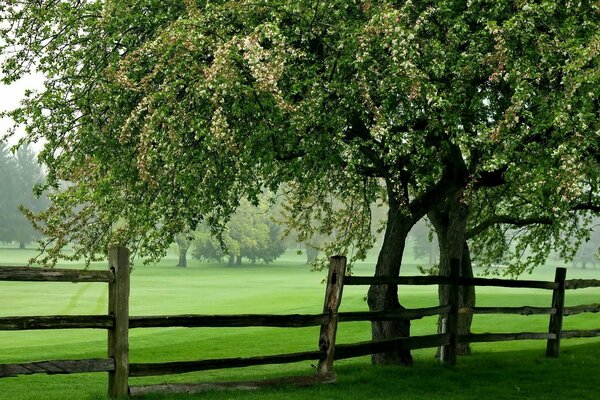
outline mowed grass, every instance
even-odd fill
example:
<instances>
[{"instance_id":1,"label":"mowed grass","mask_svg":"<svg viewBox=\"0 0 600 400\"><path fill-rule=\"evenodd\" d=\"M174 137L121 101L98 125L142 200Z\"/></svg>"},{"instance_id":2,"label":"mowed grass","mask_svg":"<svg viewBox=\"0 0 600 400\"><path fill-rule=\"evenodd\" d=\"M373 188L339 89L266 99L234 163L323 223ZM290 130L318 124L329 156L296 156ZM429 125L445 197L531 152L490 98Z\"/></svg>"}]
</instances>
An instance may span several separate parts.
<instances>
[{"instance_id":1,"label":"mowed grass","mask_svg":"<svg viewBox=\"0 0 600 400\"><path fill-rule=\"evenodd\" d=\"M302 388L267 389L254 392L208 392L192 396L146 396L147 399L195 398L200 399L321 399L468 399L557 398L598 399L596 374L600 366L600 339L573 339L563 341L560 360L545 359L545 341L529 341L474 344L472 356L461 357L454 368L442 367L434 358L435 349L416 350L414 368L372 367L368 356L335 363L338 379L337 384ZM283 258L270 265L257 264L232 267L190 260L188 268L177 268L174 254L156 265L136 265L132 273L131 315L271 313L278 314L322 312L325 272L310 272L301 258L289 251ZM132 362L159 362L229 357L241 357L313 350L317 348L318 328L287 329L277 328L169 328L165 329L135 329L130 331L130 358ZM107 307L107 285L99 283L56 283L0 282L0 316L74 314L104 314ZM29 362L42 360L106 357L106 332L102 330L46 330L42 331L0 332L0 363ZM0 379L0 399L106 399L106 373L68 375L36 375ZM210 371L171 376L129 379L131 385L168 382L193 383L267 378L290 375L308 375L314 372L313 362ZM520 289L478 288L478 306L550 306L551 291ZM548 316L476 315L473 327L474 332L490 332L547 331ZM437 305L437 295L435 287L400 287L401 302L408 308ZM338 343L349 343L370 339L370 323L343 323L338 330ZM345 287L341 311L368 310L365 301L366 287ZM600 314L584 314L565 318L564 329L600 329ZM567 305L600 303L600 288L567 291ZM22 265L34 252L0 248L0 265ZM436 318L432 317L413 322L412 335L434 334ZM569 269L568 278L600 278L600 270ZM531 278L553 280L554 265L538 269ZM374 259L355 267L357 275L371 275ZM412 259L402 269L402 275L418 274ZM62 267L80 267L76 262ZM105 262L91 268L106 268Z\"/></svg>"}]
</instances>

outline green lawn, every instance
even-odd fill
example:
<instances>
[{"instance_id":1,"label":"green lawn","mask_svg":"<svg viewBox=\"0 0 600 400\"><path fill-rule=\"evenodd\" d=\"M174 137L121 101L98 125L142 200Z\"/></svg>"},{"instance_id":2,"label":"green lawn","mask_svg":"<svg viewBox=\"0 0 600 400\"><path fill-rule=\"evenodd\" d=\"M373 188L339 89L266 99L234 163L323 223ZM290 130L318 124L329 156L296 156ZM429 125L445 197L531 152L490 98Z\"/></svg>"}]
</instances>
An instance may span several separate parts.
<instances>
[{"instance_id":1,"label":"green lawn","mask_svg":"<svg viewBox=\"0 0 600 400\"><path fill-rule=\"evenodd\" d=\"M473 345L473 355L461 358L455 368L442 367L433 359L434 349L415 351L415 368L374 368L366 357L336 363L338 383L315 387L262 390L258 392L213 392L188 398L219 399L333 398L354 399L376 398L429 399L523 398L534 399L560 398L597 399L594 377L600 367L600 339L563 340L560 360L549 360L544 357L545 341L525 341ZM289 251L285 257L270 265L230 267L191 260L188 268L176 268L175 254L152 266L136 265L132 277L131 315L177 314L292 313L320 313L323 305L325 272L309 272L301 258ZM137 329L130 332L131 362L171 361L273 354L317 349L318 328L289 329L275 328L204 329L171 328L167 329ZM0 282L0 316L71 314L103 314L107 307L107 285L99 283L40 283ZM106 332L87 330L0 332L0 363L58 359L106 357ZM0 380L0 399L103 399L106 392L106 373L62 376L34 375ZM250 379L313 373L311 362L293 364L211 371L173 376L131 379L130 384L170 382L197 382ZM540 290L481 288L478 292L478 306L550 305L551 292ZM546 331L548 316L507 316L477 315L474 322L474 332ZM434 287L402 287L400 295L403 304L409 308L437 305L437 295ZM370 339L369 323L343 323L338 329L338 343L348 343ZM367 287L345 287L341 311L367 310L364 295ZM565 318L564 329L600 329L600 316L595 313ZM567 305L600 303L600 288L567 292ZM0 252L0 265L22 265L34 252L2 248ZM435 318L426 318L413 323L413 335L435 333ZM567 277L600 278L600 270L569 269ZM549 266L535 272L534 278L552 280L555 271ZM371 275L373 259L356 267L355 274ZM402 273L406 275L418 274L414 264L407 263ZM105 264L97 264L92 268L105 268Z\"/></svg>"}]
</instances>

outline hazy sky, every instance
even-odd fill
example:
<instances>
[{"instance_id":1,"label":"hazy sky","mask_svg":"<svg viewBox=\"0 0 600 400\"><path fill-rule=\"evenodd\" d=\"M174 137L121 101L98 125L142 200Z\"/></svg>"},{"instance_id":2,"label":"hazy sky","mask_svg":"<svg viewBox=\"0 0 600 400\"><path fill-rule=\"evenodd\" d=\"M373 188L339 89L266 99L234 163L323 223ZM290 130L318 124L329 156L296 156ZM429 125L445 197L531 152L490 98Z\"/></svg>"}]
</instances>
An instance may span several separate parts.
<instances>
[{"instance_id":1,"label":"hazy sky","mask_svg":"<svg viewBox=\"0 0 600 400\"><path fill-rule=\"evenodd\" d=\"M30 75L8 86L0 83L0 110L4 111L6 110L10 110L18 106L20 101L23 99L25 90L30 89L34 90L42 87L42 76L38 75ZM12 120L4 118L0 120L0 136L2 136L12 124ZM16 142L17 138L14 138L9 141L10 145Z\"/></svg>"}]
</instances>

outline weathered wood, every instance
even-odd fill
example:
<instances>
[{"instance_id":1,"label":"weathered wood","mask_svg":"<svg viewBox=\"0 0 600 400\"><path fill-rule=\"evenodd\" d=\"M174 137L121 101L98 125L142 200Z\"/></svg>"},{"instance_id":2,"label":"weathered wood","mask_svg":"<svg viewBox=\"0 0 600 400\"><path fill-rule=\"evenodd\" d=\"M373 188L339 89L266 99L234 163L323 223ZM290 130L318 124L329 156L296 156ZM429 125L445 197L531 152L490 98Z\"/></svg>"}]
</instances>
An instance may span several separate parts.
<instances>
[{"instance_id":1,"label":"weathered wood","mask_svg":"<svg viewBox=\"0 0 600 400\"><path fill-rule=\"evenodd\" d=\"M198 371L216 369L235 368L259 365L290 363L311 360L316 360L325 358L326 353L321 351L312 351L296 353L242 358L212 359L204 360L184 361L161 363L133 363L129 365L129 376L134 377L176 374Z\"/></svg>"},{"instance_id":2,"label":"weathered wood","mask_svg":"<svg viewBox=\"0 0 600 400\"><path fill-rule=\"evenodd\" d=\"M113 317L109 315L59 315L55 316L26 316L4 317L0 318L0 330L25 330L48 329L84 329L88 328L99 329L108 329L113 327Z\"/></svg>"},{"instance_id":3,"label":"weathered wood","mask_svg":"<svg viewBox=\"0 0 600 400\"><path fill-rule=\"evenodd\" d=\"M549 307L542 307L525 306L521 307L484 307L464 308L460 308L459 311L460 314L465 314L469 313L476 314L516 314L529 316L530 315L548 314L552 314L556 313L556 309Z\"/></svg>"},{"instance_id":4,"label":"weathered wood","mask_svg":"<svg viewBox=\"0 0 600 400\"><path fill-rule=\"evenodd\" d=\"M443 334L447 334L448 332L448 321L447 317L445 318L441 318L440 325L440 333ZM446 350L446 346L443 345L439 347L439 360L442 364L447 362L445 350Z\"/></svg>"},{"instance_id":5,"label":"weathered wood","mask_svg":"<svg viewBox=\"0 0 600 400\"><path fill-rule=\"evenodd\" d=\"M546 357L559 358L560 344L564 309L565 289L566 268L557 268L555 274L555 281L557 288L553 290L552 307L556 309L556 313L550 316L548 333L555 335L555 338L548 339L546 351Z\"/></svg>"},{"instance_id":6,"label":"weathered wood","mask_svg":"<svg viewBox=\"0 0 600 400\"><path fill-rule=\"evenodd\" d=\"M326 354L325 358L320 360L317 369L317 375L323 379L335 379L333 368L336 334L339 317L338 310L341 303L346 267L346 258L342 256L330 257L330 259L323 313L329 315L329 321L321 325L319 340L319 349Z\"/></svg>"},{"instance_id":7,"label":"weathered wood","mask_svg":"<svg viewBox=\"0 0 600 400\"><path fill-rule=\"evenodd\" d=\"M406 338L398 338L379 341L370 341L348 344L336 345L335 359L338 360L380 353L391 352L403 350L410 350L443 346L448 344L450 340L450 334L435 334L437 335L418 336Z\"/></svg>"},{"instance_id":8,"label":"weathered wood","mask_svg":"<svg viewBox=\"0 0 600 400\"><path fill-rule=\"evenodd\" d=\"M67 269L43 268L21 267L14 267L0 266L0 281L36 281L59 282L110 282L114 281L114 276L111 271L101 270L89 270Z\"/></svg>"},{"instance_id":9,"label":"weathered wood","mask_svg":"<svg viewBox=\"0 0 600 400\"><path fill-rule=\"evenodd\" d=\"M460 278L459 283L464 286L470 285L477 286L490 286L512 288L522 288L545 289L553 289L557 288L557 283L551 282L532 280L512 280L508 279L486 278Z\"/></svg>"},{"instance_id":10,"label":"weathered wood","mask_svg":"<svg viewBox=\"0 0 600 400\"><path fill-rule=\"evenodd\" d=\"M573 338L582 338L595 337L600 336L600 329L596 329L594 330L576 330L562 331L560 336L564 339Z\"/></svg>"},{"instance_id":11,"label":"weathered wood","mask_svg":"<svg viewBox=\"0 0 600 400\"><path fill-rule=\"evenodd\" d=\"M600 287L600 280L596 279L573 279L571 280L566 280L565 283L565 289L571 290L574 289L579 289L596 287Z\"/></svg>"},{"instance_id":12,"label":"weathered wood","mask_svg":"<svg viewBox=\"0 0 600 400\"><path fill-rule=\"evenodd\" d=\"M450 284L450 277L440 276L412 276L390 277L381 276L377 277L357 276L346 276L344 285L379 285L384 284L407 285L433 285ZM519 280L488 278L461 278L459 280L459 284L463 286L491 286L513 288L555 289L557 284L551 282L532 280ZM592 286L582 286L586 288ZM594 280L585 280L587 282Z\"/></svg>"},{"instance_id":13,"label":"weathered wood","mask_svg":"<svg viewBox=\"0 0 600 400\"><path fill-rule=\"evenodd\" d=\"M450 310L447 315L448 332L451 338L444 351L444 362L450 365L455 365L457 360L457 353L459 333L458 331L459 323L459 311L458 313L460 298L459 284L460 276L460 260L456 258L452 258L450 261L450 280L448 302L449 302Z\"/></svg>"},{"instance_id":14,"label":"weathered wood","mask_svg":"<svg viewBox=\"0 0 600 400\"><path fill-rule=\"evenodd\" d=\"M435 307L412 309L384 310L382 311L364 312L341 312L338 314L339 318L339 322L362 321L400 320L409 320L420 319L424 317L442 314L446 313L450 311L450 306L439 306Z\"/></svg>"},{"instance_id":15,"label":"weathered wood","mask_svg":"<svg viewBox=\"0 0 600 400\"><path fill-rule=\"evenodd\" d=\"M279 378L265 380L251 381L220 382L192 384L173 384L167 383L154 385L134 386L130 387L130 396L136 396L155 394L192 394L201 393L210 390L254 390L267 387L290 386L300 387L311 386L317 384L332 383L336 380L326 379L314 375L312 376L302 376Z\"/></svg>"},{"instance_id":16,"label":"weathered wood","mask_svg":"<svg viewBox=\"0 0 600 400\"><path fill-rule=\"evenodd\" d=\"M30 363L12 364L0 364L0 378L9 377L14 377L20 375L28 375L41 373L46 374L66 374L92 372L104 372L114 370L114 361L111 359L84 359L82 360L58 360L34 362Z\"/></svg>"},{"instance_id":17,"label":"weathered wood","mask_svg":"<svg viewBox=\"0 0 600 400\"><path fill-rule=\"evenodd\" d=\"M114 359L115 369L109 372L108 381L108 390L110 399L126 398L128 394L129 361L128 356L129 347L128 343L130 275L129 259L130 255L128 249L120 247L112 247L109 252L109 268L114 272L115 280L109 284L109 298L108 311L114 318L114 327L108 331L108 356Z\"/></svg>"},{"instance_id":18,"label":"weathered wood","mask_svg":"<svg viewBox=\"0 0 600 400\"><path fill-rule=\"evenodd\" d=\"M590 304L574 306L569 307L565 307L563 311L563 316L569 316L578 314L583 313L596 313L600 312L600 304L595 303L597 304Z\"/></svg>"},{"instance_id":19,"label":"weathered wood","mask_svg":"<svg viewBox=\"0 0 600 400\"><path fill-rule=\"evenodd\" d=\"M401 276L397 277L377 276L346 276L344 279L344 285L381 285L385 284L402 285L436 285L449 283L449 278L442 276Z\"/></svg>"},{"instance_id":20,"label":"weathered wood","mask_svg":"<svg viewBox=\"0 0 600 400\"><path fill-rule=\"evenodd\" d=\"M282 315L254 314L248 314L246 315L182 315L160 316L138 316L130 317L129 322L129 328L136 328L167 327L246 327L257 326L280 327L302 327L317 326L329 322L330 316L327 314L305 315L298 314Z\"/></svg>"},{"instance_id":21,"label":"weathered wood","mask_svg":"<svg viewBox=\"0 0 600 400\"><path fill-rule=\"evenodd\" d=\"M461 335L458 340L462 343L485 342L510 341L517 340L551 339L555 338L555 335L550 333L524 332L517 333L485 333L479 334Z\"/></svg>"}]
</instances>

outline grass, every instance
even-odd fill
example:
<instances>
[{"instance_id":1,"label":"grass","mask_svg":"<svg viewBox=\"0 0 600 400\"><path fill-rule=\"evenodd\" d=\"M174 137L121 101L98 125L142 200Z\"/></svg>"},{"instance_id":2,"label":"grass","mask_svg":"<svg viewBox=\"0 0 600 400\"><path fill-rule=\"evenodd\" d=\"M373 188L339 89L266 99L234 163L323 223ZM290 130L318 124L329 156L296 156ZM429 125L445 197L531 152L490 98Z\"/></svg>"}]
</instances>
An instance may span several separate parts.
<instances>
[{"instance_id":1,"label":"grass","mask_svg":"<svg viewBox=\"0 0 600 400\"><path fill-rule=\"evenodd\" d=\"M574 339L562 341L561 359L551 360L544 357L545 345L544 341L523 341L473 345L473 355L460 358L456 368L446 368L435 362L433 349L415 351L415 366L411 368L372 367L367 356L335 363L338 379L336 384L305 388L268 389L255 392L212 392L184 398L213 399L303 399L310 398L353 399L376 398L431 399L526 398L533 399L561 398L596 399L597 389L592 378L600 367L600 339ZM188 268L176 268L175 254L158 264L149 266L136 265L132 275L131 315L270 313L318 313L322 310L324 291L324 272L309 272L299 256L289 252L275 264L231 267L191 260ZM154 362L273 354L317 349L318 328L287 329L275 328L218 328L204 329L171 328L167 329L135 329L130 332L131 362ZM71 314L103 314L107 306L107 286L99 283L39 283L1 282L0 287L0 316ZM27 362L39 360L106 357L106 332L90 330L41 331L0 332L0 363ZM0 399L106 399L106 373L61 376L32 375L0 380ZM169 382L196 382L256 379L289 375L312 374L311 362L293 364L210 371L163 377L131 378L130 385ZM550 305L551 292L542 290L479 288L478 306ZM477 332L546 331L548 316L511 316L477 315L472 329ZM434 287L401 287L400 298L407 308L437 305L437 295ZM348 343L370 339L369 323L343 323L338 329L338 343ZM341 311L367 310L364 295L367 287L345 287ZM600 315L584 314L565 318L564 329L591 329L600 327ZM599 288L567 292L567 305L598 303L600 298ZM2 248L0 252L0 265L22 265L33 252ZM429 334L435 332L435 318L430 317L414 322L412 329L414 335ZM600 270L569 270L568 278L599 278ZM533 279L553 280L553 265L535 271ZM372 261L356 266L355 273L366 276L372 273ZM417 274L414 262L403 266L403 275ZM175 399L184 397L147 396L147 399ZM92 268L105 268L105 264L97 264Z\"/></svg>"}]
</instances>

